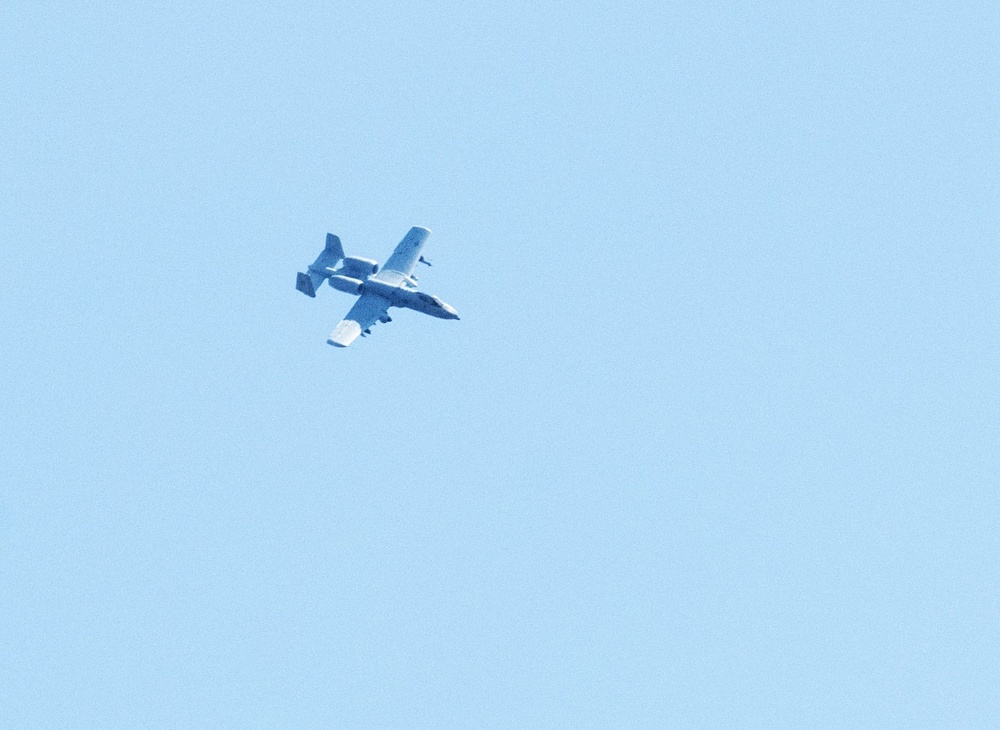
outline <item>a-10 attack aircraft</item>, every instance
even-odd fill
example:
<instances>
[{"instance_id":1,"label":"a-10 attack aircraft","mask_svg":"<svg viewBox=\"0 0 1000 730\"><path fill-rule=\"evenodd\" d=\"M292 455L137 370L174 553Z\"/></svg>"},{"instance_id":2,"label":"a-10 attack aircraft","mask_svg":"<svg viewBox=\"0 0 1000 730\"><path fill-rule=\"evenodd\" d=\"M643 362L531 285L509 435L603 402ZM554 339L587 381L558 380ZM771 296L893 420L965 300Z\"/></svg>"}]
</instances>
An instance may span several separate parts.
<instances>
[{"instance_id":1,"label":"a-10 attack aircraft","mask_svg":"<svg viewBox=\"0 0 1000 730\"><path fill-rule=\"evenodd\" d=\"M328 233L325 248L305 273L298 272L296 289L311 297L315 297L317 288L326 280L334 289L360 296L352 308L330 335L327 342L333 346L347 347L360 336L370 334L370 328L377 322L391 322L388 312L389 307L408 308L443 319L460 319L455 309L437 297L417 291L417 280L412 272L418 262L430 265L420 254L431 231L421 227L413 227L399 244L380 271L376 261L359 257L346 257L339 237ZM335 267L342 261L340 268Z\"/></svg>"}]
</instances>

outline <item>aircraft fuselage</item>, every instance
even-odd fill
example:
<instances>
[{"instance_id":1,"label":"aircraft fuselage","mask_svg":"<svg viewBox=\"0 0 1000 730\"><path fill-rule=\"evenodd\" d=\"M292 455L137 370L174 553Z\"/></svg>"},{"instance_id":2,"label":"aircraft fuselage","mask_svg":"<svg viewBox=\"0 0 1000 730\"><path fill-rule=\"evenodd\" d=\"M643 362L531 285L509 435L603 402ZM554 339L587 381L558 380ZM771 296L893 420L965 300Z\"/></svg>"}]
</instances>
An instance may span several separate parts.
<instances>
[{"instance_id":1,"label":"aircraft fuselage","mask_svg":"<svg viewBox=\"0 0 1000 730\"><path fill-rule=\"evenodd\" d=\"M379 295L389 300L392 306L412 309L436 317L444 319L460 319L455 309L437 297L418 291L408 285L410 279L397 272L385 271L379 274L373 275L365 280L363 287L364 291ZM386 279L380 278L386 275Z\"/></svg>"}]
</instances>

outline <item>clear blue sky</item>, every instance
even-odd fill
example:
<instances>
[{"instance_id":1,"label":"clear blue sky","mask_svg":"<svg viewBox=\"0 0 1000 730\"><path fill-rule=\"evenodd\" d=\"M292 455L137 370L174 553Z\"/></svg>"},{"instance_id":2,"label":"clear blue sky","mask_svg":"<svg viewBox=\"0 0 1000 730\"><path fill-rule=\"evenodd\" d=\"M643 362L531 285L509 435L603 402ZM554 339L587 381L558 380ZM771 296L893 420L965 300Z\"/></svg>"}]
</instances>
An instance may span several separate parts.
<instances>
[{"instance_id":1,"label":"clear blue sky","mask_svg":"<svg viewBox=\"0 0 1000 730\"><path fill-rule=\"evenodd\" d=\"M0 727L995 727L1000 725L1000 597L998 213L1000 11L995 3L740 2L409 3L15 3L0 26L0 343ZM432 228L422 285L459 308L460 323L403 312L344 352L324 342L353 300L328 288L314 301L294 291L295 273L314 259L328 230L341 234L348 252L384 260L412 224Z\"/></svg>"}]
</instances>

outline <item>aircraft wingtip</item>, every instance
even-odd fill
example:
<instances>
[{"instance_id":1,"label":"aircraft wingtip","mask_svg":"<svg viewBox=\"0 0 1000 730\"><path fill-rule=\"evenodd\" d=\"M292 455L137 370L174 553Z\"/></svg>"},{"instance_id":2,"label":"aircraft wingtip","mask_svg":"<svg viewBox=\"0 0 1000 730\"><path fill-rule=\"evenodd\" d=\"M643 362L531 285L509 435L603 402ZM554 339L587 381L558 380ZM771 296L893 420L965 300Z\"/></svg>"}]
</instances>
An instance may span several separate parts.
<instances>
[{"instance_id":1,"label":"aircraft wingtip","mask_svg":"<svg viewBox=\"0 0 1000 730\"><path fill-rule=\"evenodd\" d=\"M331 333L327 341L331 345L339 347L348 347L357 337L361 335L361 328L358 322L351 320L343 320L338 325Z\"/></svg>"}]
</instances>

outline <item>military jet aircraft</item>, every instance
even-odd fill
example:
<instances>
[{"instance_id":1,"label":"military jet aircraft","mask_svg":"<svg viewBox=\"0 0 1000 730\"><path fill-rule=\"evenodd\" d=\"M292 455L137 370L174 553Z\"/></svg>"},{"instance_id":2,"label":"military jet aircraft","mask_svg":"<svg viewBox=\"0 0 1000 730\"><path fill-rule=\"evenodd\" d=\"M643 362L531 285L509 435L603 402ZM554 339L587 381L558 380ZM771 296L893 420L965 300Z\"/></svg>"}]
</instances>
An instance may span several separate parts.
<instances>
[{"instance_id":1,"label":"military jet aircraft","mask_svg":"<svg viewBox=\"0 0 1000 730\"><path fill-rule=\"evenodd\" d=\"M431 264L420 254L431 231L421 227L413 227L395 249L380 271L376 261L359 257L346 257L339 237L328 233L325 248L305 273L298 272L296 289L311 297L315 297L317 288L326 280L331 287L344 292L360 296L346 316L336 327L327 340L328 344L346 348L360 336L370 334L370 328L377 322L391 322L388 312L389 307L408 308L443 319L460 319L455 309L435 296L417 291L417 278L412 274L417 262ZM341 262L340 268L334 268Z\"/></svg>"}]
</instances>

